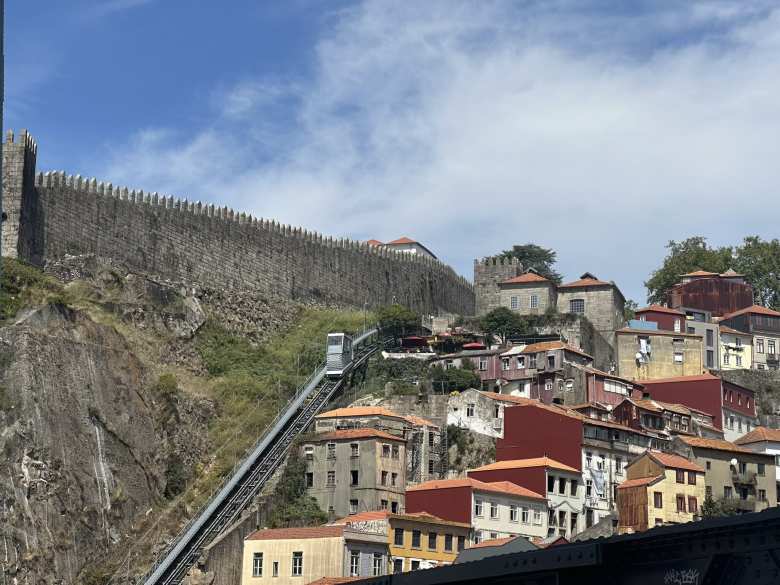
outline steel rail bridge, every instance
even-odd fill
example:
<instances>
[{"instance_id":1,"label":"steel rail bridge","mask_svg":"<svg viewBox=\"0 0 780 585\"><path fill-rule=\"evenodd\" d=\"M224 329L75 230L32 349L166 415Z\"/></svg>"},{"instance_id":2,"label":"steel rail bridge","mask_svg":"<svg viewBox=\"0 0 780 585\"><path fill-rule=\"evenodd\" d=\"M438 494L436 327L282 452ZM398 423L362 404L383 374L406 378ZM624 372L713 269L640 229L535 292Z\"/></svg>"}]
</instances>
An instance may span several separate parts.
<instances>
[{"instance_id":1,"label":"steel rail bridge","mask_svg":"<svg viewBox=\"0 0 780 585\"><path fill-rule=\"evenodd\" d=\"M384 576L358 581L350 585L635 585L780 585L780 508L775 507L762 512L656 528L642 533L594 539L537 550L507 554L443 567Z\"/></svg>"},{"instance_id":2,"label":"steel rail bridge","mask_svg":"<svg viewBox=\"0 0 780 585\"><path fill-rule=\"evenodd\" d=\"M179 534L168 548L161 553L150 571L143 580L144 585L174 585L180 583L206 546L226 528L236 521L280 465L296 437L306 429L320 411L344 385L347 374L341 377L326 377L326 368L324 362L295 394L257 442L246 458L237 467L206 505ZM378 348L377 329L372 327L353 339L354 357L351 371L363 364Z\"/></svg>"}]
</instances>

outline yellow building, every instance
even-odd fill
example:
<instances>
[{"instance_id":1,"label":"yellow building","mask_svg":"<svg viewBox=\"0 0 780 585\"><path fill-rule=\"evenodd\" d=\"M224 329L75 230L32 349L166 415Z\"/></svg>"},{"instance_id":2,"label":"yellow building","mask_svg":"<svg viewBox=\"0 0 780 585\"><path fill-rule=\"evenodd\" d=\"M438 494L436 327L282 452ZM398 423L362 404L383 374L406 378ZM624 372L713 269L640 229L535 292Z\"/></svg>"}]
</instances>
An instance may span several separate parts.
<instances>
[{"instance_id":1,"label":"yellow building","mask_svg":"<svg viewBox=\"0 0 780 585\"><path fill-rule=\"evenodd\" d=\"M638 532L656 526L689 522L699 517L701 507L705 498L705 469L683 457L657 451L647 451L626 468L627 480L617 487L617 503L619 515L619 532Z\"/></svg>"},{"instance_id":2,"label":"yellow building","mask_svg":"<svg viewBox=\"0 0 780 585\"><path fill-rule=\"evenodd\" d=\"M725 326L720 326L720 359L721 369L725 370L744 369L752 369L753 365L752 355L753 347L751 334L739 331Z\"/></svg>"},{"instance_id":3,"label":"yellow building","mask_svg":"<svg viewBox=\"0 0 780 585\"><path fill-rule=\"evenodd\" d=\"M386 533L394 573L452 564L460 551L469 545L471 528L469 524L445 520L424 512L404 514L395 514L385 511L375 511L362 513L346 517L336 522L361 530Z\"/></svg>"},{"instance_id":4,"label":"yellow building","mask_svg":"<svg viewBox=\"0 0 780 585\"><path fill-rule=\"evenodd\" d=\"M703 341L700 335L654 329L635 329L625 328L615 331L618 374L622 377L638 381L677 377L699 375L703 373Z\"/></svg>"},{"instance_id":5,"label":"yellow building","mask_svg":"<svg viewBox=\"0 0 780 585\"><path fill-rule=\"evenodd\" d=\"M386 535L342 525L313 527L258 530L248 535L244 541L241 585L305 585L324 577L368 577L385 575L388 571L388 548Z\"/></svg>"}]
</instances>

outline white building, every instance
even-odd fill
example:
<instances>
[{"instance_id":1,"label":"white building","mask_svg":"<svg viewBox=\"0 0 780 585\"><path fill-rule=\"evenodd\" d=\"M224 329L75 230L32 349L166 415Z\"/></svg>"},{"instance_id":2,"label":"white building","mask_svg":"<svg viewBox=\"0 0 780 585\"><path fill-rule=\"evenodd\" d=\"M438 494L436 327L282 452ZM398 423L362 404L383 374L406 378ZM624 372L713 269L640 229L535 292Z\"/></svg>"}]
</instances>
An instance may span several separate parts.
<instances>
[{"instance_id":1,"label":"white building","mask_svg":"<svg viewBox=\"0 0 780 585\"><path fill-rule=\"evenodd\" d=\"M504 409L517 404L526 403L528 399L478 390L472 388L461 392L454 392L449 396L448 404L447 425L452 425L479 434L497 438L503 437L503 431Z\"/></svg>"}]
</instances>

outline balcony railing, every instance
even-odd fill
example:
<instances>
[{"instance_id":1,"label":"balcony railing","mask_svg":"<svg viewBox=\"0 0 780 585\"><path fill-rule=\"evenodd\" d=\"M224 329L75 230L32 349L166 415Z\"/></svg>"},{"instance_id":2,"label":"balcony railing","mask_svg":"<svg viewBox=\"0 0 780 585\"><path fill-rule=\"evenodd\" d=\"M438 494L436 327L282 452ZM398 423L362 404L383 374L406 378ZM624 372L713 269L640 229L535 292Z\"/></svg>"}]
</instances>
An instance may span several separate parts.
<instances>
[{"instance_id":1,"label":"balcony railing","mask_svg":"<svg viewBox=\"0 0 780 585\"><path fill-rule=\"evenodd\" d=\"M752 497L748 499L733 498L729 498L725 499L725 503L729 504L739 511L746 512L755 512L760 503L760 501L756 499Z\"/></svg>"},{"instance_id":2,"label":"balcony railing","mask_svg":"<svg viewBox=\"0 0 780 585\"><path fill-rule=\"evenodd\" d=\"M756 472L742 472L732 471L732 481L734 484L749 485L755 485L757 482L757 476Z\"/></svg>"}]
</instances>

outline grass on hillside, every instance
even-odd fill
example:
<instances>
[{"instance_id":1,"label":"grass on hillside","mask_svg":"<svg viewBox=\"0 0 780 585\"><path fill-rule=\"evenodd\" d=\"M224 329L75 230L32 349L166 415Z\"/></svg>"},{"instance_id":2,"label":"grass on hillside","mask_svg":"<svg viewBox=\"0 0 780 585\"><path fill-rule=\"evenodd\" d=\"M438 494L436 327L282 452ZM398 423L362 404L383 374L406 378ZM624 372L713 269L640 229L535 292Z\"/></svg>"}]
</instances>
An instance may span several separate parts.
<instances>
[{"instance_id":1,"label":"grass on hillside","mask_svg":"<svg viewBox=\"0 0 780 585\"><path fill-rule=\"evenodd\" d=\"M31 306L41 304L48 301L61 300L63 289L62 285L54 278L45 274L39 269L14 259L8 258L2 258L2 272L0 276L0 324L9 321L22 309Z\"/></svg>"}]
</instances>

